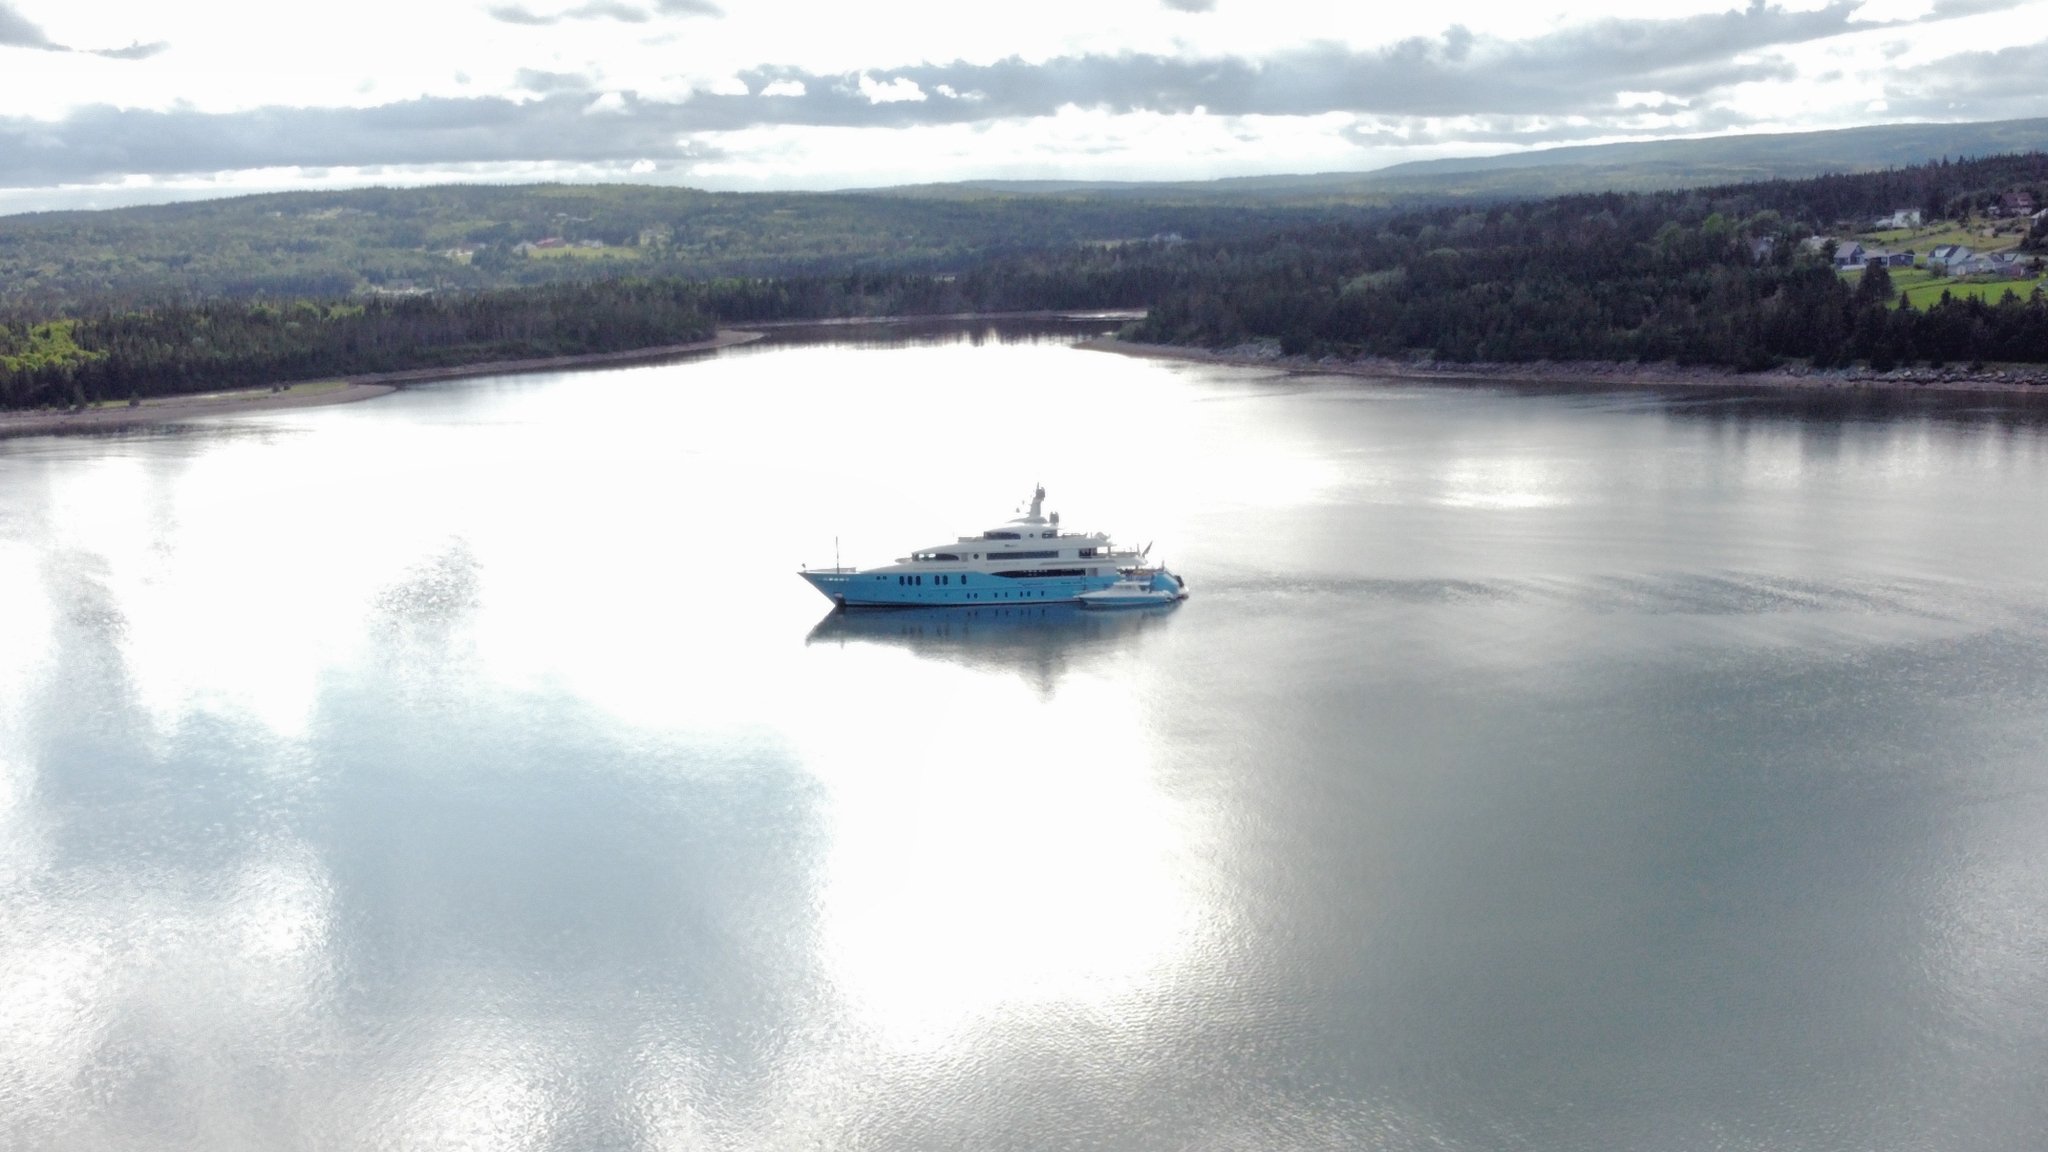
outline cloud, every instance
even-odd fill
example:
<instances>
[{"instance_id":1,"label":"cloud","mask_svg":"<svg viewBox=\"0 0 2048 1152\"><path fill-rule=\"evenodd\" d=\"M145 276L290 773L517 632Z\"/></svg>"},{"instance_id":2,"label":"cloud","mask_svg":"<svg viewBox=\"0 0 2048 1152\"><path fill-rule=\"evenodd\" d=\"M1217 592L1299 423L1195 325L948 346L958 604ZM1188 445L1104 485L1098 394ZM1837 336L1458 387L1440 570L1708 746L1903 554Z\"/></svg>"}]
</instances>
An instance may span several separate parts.
<instances>
[{"instance_id":1,"label":"cloud","mask_svg":"<svg viewBox=\"0 0 2048 1152\"><path fill-rule=\"evenodd\" d=\"M515 74L515 84L520 89L542 95L560 92L588 92L595 88L595 78L582 73L559 72L521 68Z\"/></svg>"},{"instance_id":2,"label":"cloud","mask_svg":"<svg viewBox=\"0 0 2048 1152\"><path fill-rule=\"evenodd\" d=\"M1965 52L1897 73L1886 82L1884 98L1890 113L1903 118L1983 119L2039 116L2042 111L2043 76L2048 76L2048 41L1990 51Z\"/></svg>"},{"instance_id":3,"label":"cloud","mask_svg":"<svg viewBox=\"0 0 2048 1152\"><path fill-rule=\"evenodd\" d=\"M589 0L582 4L556 13L539 13L521 4L507 4L488 7L485 12L493 19L506 23L528 26L549 26L572 21L609 20L626 23L647 23L657 14L664 16L723 16L723 10L708 0L654 0L652 9L613 0Z\"/></svg>"},{"instance_id":4,"label":"cloud","mask_svg":"<svg viewBox=\"0 0 2048 1152\"><path fill-rule=\"evenodd\" d=\"M287 167L304 168L482 164L520 162L611 163L647 159L659 162L701 159L706 149L679 139L694 125L686 103L649 103L626 93L594 99L590 93L565 91L526 101L498 98L423 98L368 108L263 108L219 115L184 108L160 111L91 106L55 122L0 116L0 188L95 182L128 175L168 176ZM607 112L604 132L592 132L586 111Z\"/></svg>"},{"instance_id":5,"label":"cloud","mask_svg":"<svg viewBox=\"0 0 2048 1152\"><path fill-rule=\"evenodd\" d=\"M485 10L493 20L517 25L536 26L552 25L560 21L560 16L541 16L519 5L491 6Z\"/></svg>"},{"instance_id":6,"label":"cloud","mask_svg":"<svg viewBox=\"0 0 2048 1152\"><path fill-rule=\"evenodd\" d=\"M1930 12L1922 18L1922 22L1932 22L2008 10L2030 2L2030 0L1936 0Z\"/></svg>"},{"instance_id":7,"label":"cloud","mask_svg":"<svg viewBox=\"0 0 2048 1152\"><path fill-rule=\"evenodd\" d=\"M928 96L915 81L902 77L883 83L877 82L864 72L857 78L860 94L873 104L882 104L908 101L921 102L928 100Z\"/></svg>"},{"instance_id":8,"label":"cloud","mask_svg":"<svg viewBox=\"0 0 2048 1152\"><path fill-rule=\"evenodd\" d=\"M0 46L16 47L56 51L67 51L64 47L51 41L41 29L21 15L4 0L0 0Z\"/></svg>"},{"instance_id":9,"label":"cloud","mask_svg":"<svg viewBox=\"0 0 2048 1152\"><path fill-rule=\"evenodd\" d=\"M1166 8L1187 13L1201 13L1213 11L1217 0L1160 0Z\"/></svg>"},{"instance_id":10,"label":"cloud","mask_svg":"<svg viewBox=\"0 0 2048 1152\"><path fill-rule=\"evenodd\" d=\"M568 21L607 19L629 23L645 23L651 18L645 9L606 0L594 0L588 3L558 13L539 14L521 5L505 5L488 8L486 13L494 19L507 23L531 26L549 26Z\"/></svg>"},{"instance_id":11,"label":"cloud","mask_svg":"<svg viewBox=\"0 0 2048 1152\"><path fill-rule=\"evenodd\" d=\"M0 46L64 53L82 53L122 60L142 60L158 54L167 49L169 44L161 42L148 44L136 43L117 49L79 49L52 41L42 29L23 16L5 0L0 0Z\"/></svg>"},{"instance_id":12,"label":"cloud","mask_svg":"<svg viewBox=\"0 0 2048 1152\"><path fill-rule=\"evenodd\" d=\"M621 3L607 2L603 0L595 0L564 12L562 18L576 20L607 19L630 23L645 23L650 17L646 10Z\"/></svg>"},{"instance_id":13,"label":"cloud","mask_svg":"<svg viewBox=\"0 0 2048 1152\"><path fill-rule=\"evenodd\" d=\"M93 49L83 50L91 54L118 60L142 60L158 55L169 48L169 43L160 41L147 44L137 42L123 48L115 49Z\"/></svg>"},{"instance_id":14,"label":"cloud","mask_svg":"<svg viewBox=\"0 0 2048 1152\"><path fill-rule=\"evenodd\" d=\"M1743 83L1789 78L1795 70L1784 60L1754 54L1761 48L1839 34L1850 5L1837 5L1818 13L1745 15L1738 21L1612 21L1527 42L1498 41L1455 27L1441 37L1412 39L1372 52L1325 44L1298 48L1266 58L1184 58L1147 54L1081 55L1034 62L1015 57L990 63L928 64L841 76L773 66L739 73L753 90L783 92L801 83L805 94L772 109L757 103L726 108L718 117L833 126L888 126L1047 116L1069 106L1106 111L1288 116L1341 112L1419 116L1609 114L1624 91L1656 91L1683 102ZM975 100L919 100L915 94L947 91L976 94ZM894 100L877 99L878 92L901 94Z\"/></svg>"},{"instance_id":15,"label":"cloud","mask_svg":"<svg viewBox=\"0 0 2048 1152\"><path fill-rule=\"evenodd\" d=\"M1635 123L1632 116L1589 123L1578 117L1557 118L1501 116L1441 121L1396 118L1359 121L1338 129L1341 136L1362 147L1387 148L1452 145L1497 144L1526 145L1669 137L1674 129L1666 122ZM1754 125L1756 120L1729 109L1710 109L1691 115L1683 130L1689 134L1718 133ZM1667 106L1650 109L1632 108L1628 112L1668 115L1681 110Z\"/></svg>"},{"instance_id":16,"label":"cloud","mask_svg":"<svg viewBox=\"0 0 2048 1152\"><path fill-rule=\"evenodd\" d=\"M1858 19L1856 0L1839 0L1805 12L1759 3L1719 14L1662 19L1606 18L1515 42L1459 26L1373 50L1314 43L1262 58L1093 53L1037 61L947 62L839 73L770 65L741 71L730 81L680 100L645 99L630 91L606 92L590 74L522 69L516 83L529 98L425 97L366 108L264 108L228 113L88 107L56 121L0 117L0 187L264 168L424 164L672 161L692 155L687 140L704 134L783 126L864 129L1028 121L1078 109L1112 115L1205 113L1226 117L1352 117L1367 125L1348 133L1358 145L1548 141L1738 128L1742 119L1720 110L1715 97L1736 85L1789 79L1798 71L1774 49L1891 25ZM2048 45L1954 58L1904 73L1886 94L1895 116L1951 119L2037 100ZM521 19L617 18L585 15L619 5L589 4L552 17L517 8ZM0 32L19 39L41 33L0 6ZM1952 0L1941 12L1998 0ZM591 132L589 113L603 113L605 131ZM700 12L701 0L669 0Z\"/></svg>"}]
</instances>

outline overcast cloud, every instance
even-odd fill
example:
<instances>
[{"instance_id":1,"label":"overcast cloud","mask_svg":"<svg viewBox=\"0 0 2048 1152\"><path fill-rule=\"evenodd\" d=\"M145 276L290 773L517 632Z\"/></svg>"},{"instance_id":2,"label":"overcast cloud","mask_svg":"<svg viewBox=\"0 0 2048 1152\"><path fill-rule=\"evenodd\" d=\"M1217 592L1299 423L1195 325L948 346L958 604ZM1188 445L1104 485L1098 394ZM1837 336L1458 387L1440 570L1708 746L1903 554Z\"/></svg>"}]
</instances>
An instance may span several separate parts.
<instances>
[{"instance_id":1,"label":"overcast cloud","mask_svg":"<svg viewBox=\"0 0 2048 1152\"><path fill-rule=\"evenodd\" d=\"M65 11L37 0L0 0L0 101L9 64L47 60L17 110L70 83L73 98L43 113L0 116L0 188L168 182L264 169L317 182L331 169L502 167L502 179L589 166L650 169L695 183L800 186L1018 174L1189 176L1372 166L1422 156L1549 143L1931 119L2048 115L2048 0L1851 0L1700 8L1647 19L1620 5L1530 16L1527 10L1448 4L1434 30L1402 32L1398 14L1362 23L1310 19L1314 4L1296 10L1300 36L1286 37L1289 0L1236 8L1233 0L1144 0L1126 13L1104 0L1063 51L987 51L1006 42L1041 47L1057 30L902 25L925 51L897 60L841 7L815 9L817 29L800 23L804 9L783 5L781 37L755 6L728 12L706 0L598 0L493 4L448 15L437 37L400 37L367 75L296 95L269 67L249 90L181 91L194 72L158 39L128 48L72 49L75 28L120 26L110 21L59 23ZM159 11L136 27L180 45L189 39ZM874 0L864 19L888 25L891 3ZM195 55L218 38L194 32ZM69 65L83 51L112 61ZM928 11L904 0L904 20Z\"/></svg>"},{"instance_id":2,"label":"overcast cloud","mask_svg":"<svg viewBox=\"0 0 2048 1152\"><path fill-rule=\"evenodd\" d=\"M24 16L5 0L0 0L0 48L15 48L58 53L81 53L119 60L141 60L160 54L170 46L162 42L146 44L138 42L119 48L77 48L55 42L37 25Z\"/></svg>"},{"instance_id":3,"label":"overcast cloud","mask_svg":"<svg viewBox=\"0 0 2048 1152\"><path fill-rule=\"evenodd\" d=\"M607 20L641 25L660 16L721 16L724 10L706 0L658 0L650 7L610 0L592 0L586 3L557 11L543 13L519 4L492 6L484 9L491 18L505 23L533 26L552 26L566 21Z\"/></svg>"}]
</instances>

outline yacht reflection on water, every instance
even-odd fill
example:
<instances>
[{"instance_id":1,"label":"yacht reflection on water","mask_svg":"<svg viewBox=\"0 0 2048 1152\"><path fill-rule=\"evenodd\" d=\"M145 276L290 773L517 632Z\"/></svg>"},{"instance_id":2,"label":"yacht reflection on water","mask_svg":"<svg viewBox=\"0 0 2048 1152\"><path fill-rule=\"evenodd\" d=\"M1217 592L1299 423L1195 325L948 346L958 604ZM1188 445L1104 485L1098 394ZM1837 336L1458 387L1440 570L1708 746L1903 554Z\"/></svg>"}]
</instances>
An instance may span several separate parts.
<instances>
[{"instance_id":1,"label":"yacht reflection on water","mask_svg":"<svg viewBox=\"0 0 2048 1152\"><path fill-rule=\"evenodd\" d=\"M806 637L806 645L857 642L902 647L921 657L950 661L981 669L1019 673L1047 688L1076 660L1106 655L1133 644L1177 609L1173 603L1108 612L1090 611L1074 603L1012 606L838 609L826 614Z\"/></svg>"}]
</instances>

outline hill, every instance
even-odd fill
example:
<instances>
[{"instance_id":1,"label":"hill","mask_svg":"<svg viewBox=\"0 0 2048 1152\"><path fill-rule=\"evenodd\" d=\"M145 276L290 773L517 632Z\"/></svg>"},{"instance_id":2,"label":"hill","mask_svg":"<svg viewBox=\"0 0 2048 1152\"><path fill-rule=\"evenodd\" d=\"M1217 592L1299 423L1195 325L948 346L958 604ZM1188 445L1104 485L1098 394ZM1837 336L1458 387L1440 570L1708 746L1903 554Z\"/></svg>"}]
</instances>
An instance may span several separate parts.
<instances>
[{"instance_id":1,"label":"hill","mask_svg":"<svg viewBox=\"0 0 2048 1152\"><path fill-rule=\"evenodd\" d=\"M458 186L273 194L155 206L0 217L0 311L33 307L40 315L69 308L183 297L341 297L356 293L472 290L635 277L785 276L856 271L955 271L979 257L1086 244L1109 245L1166 234L1210 238L1250 234L1306 219L1302 207L1223 203L1199 204L992 197L932 201L897 196L820 193L711 193L691 189L627 185Z\"/></svg>"},{"instance_id":2,"label":"hill","mask_svg":"<svg viewBox=\"0 0 2048 1152\"><path fill-rule=\"evenodd\" d=\"M1974 123L1885 125L1837 130L1555 147L1497 156L1415 161L1372 171L1247 177L1198 182L1133 183L1058 181L981 181L888 189L894 195L966 199L991 195L1199 202L1387 205L1461 199L1526 199L1582 192L1667 190L1897 168L1933 160L2048 150L2048 118Z\"/></svg>"},{"instance_id":3,"label":"hill","mask_svg":"<svg viewBox=\"0 0 2048 1152\"><path fill-rule=\"evenodd\" d=\"M179 298L335 298L357 294L470 291L634 277L711 278L905 272L959 273L981 259L1086 245L1112 246L1156 237L1222 242L1325 221L1441 204L1538 198L1584 191L1653 191L1896 168L1940 157L2048 149L2048 119L1973 124L1881 126L1840 131L1567 147L1489 158L1419 162L1373 172L1251 177L1194 183L978 182L834 193L726 193L636 185L453 186L275 194L122 209L0 216L0 313L52 312Z\"/></svg>"}]
</instances>

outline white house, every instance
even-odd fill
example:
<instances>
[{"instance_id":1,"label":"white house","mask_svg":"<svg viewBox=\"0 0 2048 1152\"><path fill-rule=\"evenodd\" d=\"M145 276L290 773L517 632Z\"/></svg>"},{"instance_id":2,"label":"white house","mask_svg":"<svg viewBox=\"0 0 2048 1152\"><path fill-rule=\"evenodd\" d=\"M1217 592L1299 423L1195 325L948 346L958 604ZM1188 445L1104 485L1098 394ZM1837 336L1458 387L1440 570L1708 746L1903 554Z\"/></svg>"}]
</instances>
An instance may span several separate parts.
<instances>
[{"instance_id":1,"label":"white house","mask_svg":"<svg viewBox=\"0 0 2048 1152\"><path fill-rule=\"evenodd\" d=\"M1921 227L1923 220L1922 210L1901 208L1889 216L1880 218L1874 223L1877 229L1900 229Z\"/></svg>"}]
</instances>

